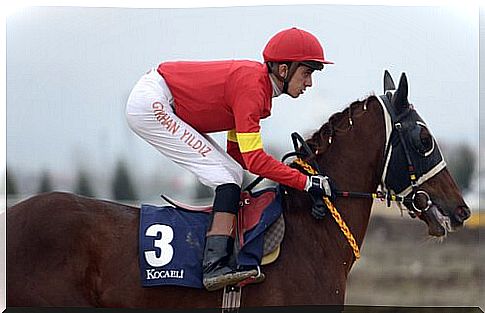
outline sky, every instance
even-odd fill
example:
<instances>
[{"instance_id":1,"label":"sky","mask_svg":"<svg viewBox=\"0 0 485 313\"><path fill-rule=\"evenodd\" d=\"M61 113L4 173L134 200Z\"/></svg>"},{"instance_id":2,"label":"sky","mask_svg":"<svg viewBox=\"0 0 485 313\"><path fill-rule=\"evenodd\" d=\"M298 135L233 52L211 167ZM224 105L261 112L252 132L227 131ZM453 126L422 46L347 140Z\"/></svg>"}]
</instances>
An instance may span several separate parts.
<instances>
[{"instance_id":1,"label":"sky","mask_svg":"<svg viewBox=\"0 0 485 313\"><path fill-rule=\"evenodd\" d=\"M466 7L430 6L335 5L314 4L310 5L275 5L240 7L198 8L99 8L77 7L28 7L17 10L7 17L6 34L7 105L6 110L7 167L23 176L47 170L57 176L57 185L68 184L80 165L100 177L104 185L119 158L124 158L135 176L144 183L177 177L182 183L192 181L194 177L171 163L129 130L124 117L124 107L131 88L145 71L167 60L202 60L241 59L262 60L261 52L269 38L280 30L294 26L307 30L317 36L324 47L326 57L336 63L314 74L314 86L297 100L284 95L273 100L272 116L262 122L263 144L271 151L282 153L291 149L290 134L295 131L307 136L320 127L332 113L342 110L350 103L373 93L381 94L383 73L387 68L397 81L402 71L408 75L410 93L408 97L440 143L466 143L478 149L479 132L478 67L478 11ZM214 134L215 139L224 146L225 134ZM33 185L23 190L33 192Z\"/></svg>"}]
</instances>

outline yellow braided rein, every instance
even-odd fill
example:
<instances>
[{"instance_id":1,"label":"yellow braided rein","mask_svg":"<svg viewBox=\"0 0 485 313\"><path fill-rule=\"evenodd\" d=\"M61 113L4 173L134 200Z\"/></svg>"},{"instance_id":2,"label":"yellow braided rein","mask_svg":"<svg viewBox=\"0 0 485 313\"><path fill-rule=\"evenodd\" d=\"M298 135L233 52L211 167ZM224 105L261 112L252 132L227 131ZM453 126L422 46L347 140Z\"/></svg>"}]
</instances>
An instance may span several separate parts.
<instances>
[{"instance_id":1,"label":"yellow braided rein","mask_svg":"<svg viewBox=\"0 0 485 313\"><path fill-rule=\"evenodd\" d=\"M339 226L346 238L353 251L355 258L358 259L360 258L360 253L359 248L353 235L343 219L333 204L327 197L322 198L329 209L334 219ZM313 175L317 175L318 173L312 166L305 161L299 158L295 158L294 162L303 168L308 174Z\"/></svg>"}]
</instances>

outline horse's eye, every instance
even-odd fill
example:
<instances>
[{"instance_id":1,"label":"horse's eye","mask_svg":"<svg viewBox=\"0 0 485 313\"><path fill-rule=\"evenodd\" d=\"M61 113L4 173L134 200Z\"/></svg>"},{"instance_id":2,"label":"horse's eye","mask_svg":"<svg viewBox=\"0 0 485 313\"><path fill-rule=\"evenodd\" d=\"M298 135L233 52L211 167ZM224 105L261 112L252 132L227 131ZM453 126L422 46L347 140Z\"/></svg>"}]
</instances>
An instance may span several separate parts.
<instances>
[{"instance_id":1,"label":"horse's eye","mask_svg":"<svg viewBox=\"0 0 485 313\"><path fill-rule=\"evenodd\" d=\"M424 156L426 156L430 155L434 148L434 141L432 136L429 131L426 127L425 125L417 125L417 131L413 132L416 136L413 141L414 141L414 147L417 152Z\"/></svg>"},{"instance_id":2,"label":"horse's eye","mask_svg":"<svg viewBox=\"0 0 485 313\"><path fill-rule=\"evenodd\" d=\"M427 151L433 148L433 139L427 128L423 127L422 128L420 134L420 136L421 142L424 147L425 150Z\"/></svg>"}]
</instances>

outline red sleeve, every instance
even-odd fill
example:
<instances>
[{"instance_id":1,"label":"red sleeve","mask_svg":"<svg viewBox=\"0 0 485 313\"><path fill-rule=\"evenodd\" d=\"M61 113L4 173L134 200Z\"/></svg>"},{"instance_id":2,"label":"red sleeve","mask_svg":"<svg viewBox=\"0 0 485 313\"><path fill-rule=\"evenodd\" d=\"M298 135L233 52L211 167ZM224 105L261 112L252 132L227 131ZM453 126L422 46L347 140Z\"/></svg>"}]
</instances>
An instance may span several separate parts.
<instances>
[{"instance_id":1,"label":"red sleeve","mask_svg":"<svg viewBox=\"0 0 485 313\"><path fill-rule=\"evenodd\" d=\"M264 108L270 106L266 104L270 101L271 95L265 90L266 86L266 82L262 76L250 76L238 81L238 88L234 92L232 105L235 122L238 145L244 163L250 172L296 189L303 190L306 184L307 177L297 170L289 167L266 153L263 149L259 124Z\"/></svg>"},{"instance_id":2,"label":"red sleeve","mask_svg":"<svg viewBox=\"0 0 485 313\"><path fill-rule=\"evenodd\" d=\"M246 164L248 164L248 170L253 173L264 177L293 188L300 190L304 190L307 179L306 175L303 174L297 170L289 167L264 152L262 148L251 152L243 153L243 158Z\"/></svg>"}]
</instances>

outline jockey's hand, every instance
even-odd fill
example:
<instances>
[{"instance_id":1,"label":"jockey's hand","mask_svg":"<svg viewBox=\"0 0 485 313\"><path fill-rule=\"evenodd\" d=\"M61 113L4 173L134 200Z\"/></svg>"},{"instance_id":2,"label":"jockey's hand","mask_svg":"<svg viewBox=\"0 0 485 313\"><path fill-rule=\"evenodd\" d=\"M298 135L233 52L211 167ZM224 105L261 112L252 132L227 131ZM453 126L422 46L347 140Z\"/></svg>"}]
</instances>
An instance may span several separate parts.
<instances>
[{"instance_id":1,"label":"jockey's hand","mask_svg":"<svg viewBox=\"0 0 485 313\"><path fill-rule=\"evenodd\" d=\"M328 209L324 201L323 202L323 197L328 197L332 199L334 196L331 185L330 179L326 176L318 175L313 176L308 176L307 183L305 189L310 195L313 201L312 214L316 219L323 219Z\"/></svg>"},{"instance_id":2,"label":"jockey's hand","mask_svg":"<svg viewBox=\"0 0 485 313\"><path fill-rule=\"evenodd\" d=\"M305 188L305 189L308 193L317 195L317 194L321 197L327 197L332 198L333 194L331 184L329 177L320 175L315 175L313 176L308 176L307 181Z\"/></svg>"}]
</instances>

